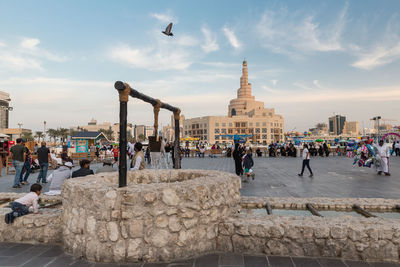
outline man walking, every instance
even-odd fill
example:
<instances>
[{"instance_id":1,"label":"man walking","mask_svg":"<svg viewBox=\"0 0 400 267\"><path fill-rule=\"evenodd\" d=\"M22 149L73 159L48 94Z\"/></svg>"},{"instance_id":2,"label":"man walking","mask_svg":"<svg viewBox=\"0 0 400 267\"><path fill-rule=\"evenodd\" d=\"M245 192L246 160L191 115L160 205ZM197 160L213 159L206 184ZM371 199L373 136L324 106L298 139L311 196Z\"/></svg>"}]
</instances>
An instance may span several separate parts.
<instances>
[{"instance_id":1,"label":"man walking","mask_svg":"<svg viewBox=\"0 0 400 267\"><path fill-rule=\"evenodd\" d=\"M16 171L15 177L14 180L13 188L21 188L20 182L20 178L21 174L24 164L26 158L25 147L22 143L22 139L18 138L16 141L17 144L10 148L10 152L12 157L12 163Z\"/></svg>"},{"instance_id":2,"label":"man walking","mask_svg":"<svg viewBox=\"0 0 400 267\"><path fill-rule=\"evenodd\" d=\"M42 181L42 183L47 183L46 176L47 178L47 172L49 164L52 160L51 156L50 151L46 146L46 142L41 142L41 146L38 150L38 159L40 167L40 171L38 175L36 183L40 183L41 179Z\"/></svg>"},{"instance_id":3,"label":"man walking","mask_svg":"<svg viewBox=\"0 0 400 267\"><path fill-rule=\"evenodd\" d=\"M20 184L25 185L25 184L29 184L27 181L31 171L31 157L29 149L25 146L25 140L22 140L22 145L24 146L24 150L26 154L25 161L21 172L20 179ZM25 174L24 176L24 171L26 171Z\"/></svg>"},{"instance_id":4,"label":"man walking","mask_svg":"<svg viewBox=\"0 0 400 267\"><path fill-rule=\"evenodd\" d=\"M375 146L377 160L379 160L380 165L381 166L377 167L377 174L380 175L382 174L382 170L386 176L390 176L389 169L389 160L390 152L389 147L385 144L383 140L380 140L378 145Z\"/></svg>"},{"instance_id":5,"label":"man walking","mask_svg":"<svg viewBox=\"0 0 400 267\"><path fill-rule=\"evenodd\" d=\"M310 163L309 165L310 159L310 154L308 149L308 145L306 144L304 144L302 155L303 161L302 166L302 170L300 174L297 175L301 177L302 177L304 172L306 165L310 173L309 177L313 177L313 173L310 167Z\"/></svg>"}]
</instances>

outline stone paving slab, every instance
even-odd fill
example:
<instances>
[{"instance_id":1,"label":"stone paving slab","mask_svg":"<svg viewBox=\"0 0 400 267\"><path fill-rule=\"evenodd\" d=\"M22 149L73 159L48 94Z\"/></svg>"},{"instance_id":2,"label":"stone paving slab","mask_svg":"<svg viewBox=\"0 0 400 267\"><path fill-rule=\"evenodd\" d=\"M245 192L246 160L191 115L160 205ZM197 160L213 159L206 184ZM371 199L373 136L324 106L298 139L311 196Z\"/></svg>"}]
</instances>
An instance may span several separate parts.
<instances>
[{"instance_id":1,"label":"stone paving slab","mask_svg":"<svg viewBox=\"0 0 400 267\"><path fill-rule=\"evenodd\" d=\"M187 260L168 263L128 263L124 264L102 263L96 263L74 258L64 253L58 253L62 250L60 246L22 244L8 243L0 243L0 251L12 250L16 253L8 253L8 256L0 256L0 267L12 266L37 267L44 266L48 267L53 266L61 267L66 266L74 266L81 267L85 266L96 267L121 266L142 267L304 267L384 267L400 267L399 263L375 262L347 261L347 260L323 258L305 258L276 256L246 255L229 253L204 255L194 259Z\"/></svg>"},{"instance_id":2,"label":"stone paving slab","mask_svg":"<svg viewBox=\"0 0 400 267\"><path fill-rule=\"evenodd\" d=\"M255 180L248 183L243 183L241 191L242 196L294 197L322 197L345 198L349 197L356 198L385 198L400 199L400 157L390 157L390 169L392 176L378 176L373 168L361 168L352 165L352 159L345 157L320 157L312 158L310 165L314 172L314 177L309 179L307 171L303 177L296 176L300 171L302 160L299 158L256 158L253 159L255 164L254 169L256 176ZM215 158L204 158L182 158L182 169L193 169L216 170L234 173L234 162L232 158L221 157ZM0 177L0 192L29 192L29 184L20 189L12 189L13 174ZM35 172L29 177L28 181L32 183L36 181L39 172ZM91 169L95 170L101 167L101 163L91 164ZM48 191L49 184L44 184L44 192ZM47 173L51 174L52 170ZM117 172L116 165L114 167Z\"/></svg>"}]
</instances>

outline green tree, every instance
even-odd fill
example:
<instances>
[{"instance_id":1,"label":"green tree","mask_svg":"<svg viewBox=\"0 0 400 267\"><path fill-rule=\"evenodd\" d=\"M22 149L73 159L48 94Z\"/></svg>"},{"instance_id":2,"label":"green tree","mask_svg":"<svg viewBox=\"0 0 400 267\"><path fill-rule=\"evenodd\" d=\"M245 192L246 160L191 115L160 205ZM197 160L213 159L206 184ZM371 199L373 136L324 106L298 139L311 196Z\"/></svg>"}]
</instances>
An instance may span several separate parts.
<instances>
[{"instance_id":1,"label":"green tree","mask_svg":"<svg viewBox=\"0 0 400 267\"><path fill-rule=\"evenodd\" d=\"M40 139L44 137L44 135L42 131L36 131L35 133L35 137L38 138L38 142L40 143Z\"/></svg>"},{"instance_id":2,"label":"green tree","mask_svg":"<svg viewBox=\"0 0 400 267\"><path fill-rule=\"evenodd\" d=\"M34 140L33 136L31 132L23 132L21 136L24 140L29 141L30 141Z\"/></svg>"},{"instance_id":3,"label":"green tree","mask_svg":"<svg viewBox=\"0 0 400 267\"><path fill-rule=\"evenodd\" d=\"M77 131L73 129L69 129L69 134L71 137L77 133L79 131Z\"/></svg>"},{"instance_id":4,"label":"green tree","mask_svg":"<svg viewBox=\"0 0 400 267\"><path fill-rule=\"evenodd\" d=\"M145 140L146 138L143 134L139 134L138 138L140 142L146 141Z\"/></svg>"},{"instance_id":5,"label":"green tree","mask_svg":"<svg viewBox=\"0 0 400 267\"><path fill-rule=\"evenodd\" d=\"M58 135L62 140L63 143L68 136L70 131L68 130L70 129L64 128L59 128L58 131Z\"/></svg>"},{"instance_id":6,"label":"green tree","mask_svg":"<svg viewBox=\"0 0 400 267\"><path fill-rule=\"evenodd\" d=\"M58 130L54 129L48 129L47 132L48 136L49 134L50 141L52 137L54 141L54 143L56 143L56 139L58 136Z\"/></svg>"},{"instance_id":7,"label":"green tree","mask_svg":"<svg viewBox=\"0 0 400 267\"><path fill-rule=\"evenodd\" d=\"M111 127L107 130L105 129L100 129L100 133L101 132L106 136L108 140L112 140L113 138L113 133L114 133Z\"/></svg>"}]
</instances>

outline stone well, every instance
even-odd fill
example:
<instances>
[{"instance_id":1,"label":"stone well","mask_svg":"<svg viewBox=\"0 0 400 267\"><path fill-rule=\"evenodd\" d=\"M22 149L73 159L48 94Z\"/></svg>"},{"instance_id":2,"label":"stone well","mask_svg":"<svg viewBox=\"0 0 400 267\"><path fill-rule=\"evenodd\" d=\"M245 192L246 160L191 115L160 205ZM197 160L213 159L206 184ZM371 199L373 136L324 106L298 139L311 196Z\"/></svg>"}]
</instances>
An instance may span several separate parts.
<instances>
[{"instance_id":1,"label":"stone well","mask_svg":"<svg viewBox=\"0 0 400 267\"><path fill-rule=\"evenodd\" d=\"M106 262L145 261L166 261L186 258L213 251L217 249L217 243L218 225L225 219L233 215L238 210L240 199L240 178L236 175L214 171L186 170L146 170L138 172L128 172L127 178L128 186L123 188L118 188L118 173L100 174L78 179L69 179L63 186L63 236L65 249L77 257L84 257L89 260Z\"/></svg>"}]
</instances>

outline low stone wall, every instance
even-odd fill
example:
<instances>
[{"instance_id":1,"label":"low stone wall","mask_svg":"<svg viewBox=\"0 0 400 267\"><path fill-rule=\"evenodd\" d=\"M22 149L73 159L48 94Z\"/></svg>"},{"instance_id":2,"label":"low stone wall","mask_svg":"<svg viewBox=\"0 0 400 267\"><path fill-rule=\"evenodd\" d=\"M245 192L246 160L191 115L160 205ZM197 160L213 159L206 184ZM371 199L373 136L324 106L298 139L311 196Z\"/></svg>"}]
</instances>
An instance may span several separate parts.
<instances>
[{"instance_id":1,"label":"low stone wall","mask_svg":"<svg viewBox=\"0 0 400 267\"><path fill-rule=\"evenodd\" d=\"M62 212L61 208L53 209L41 209L39 214L30 214L16 218L13 224L6 224L4 220L5 214L11 212L11 208L0 208L0 242L10 242L33 243L58 243L62 242L62 233L61 222ZM52 196L40 195L40 202L48 204L52 204L61 201L61 196ZM0 193L0 199L9 199L12 201L25 195L27 193Z\"/></svg>"},{"instance_id":2,"label":"low stone wall","mask_svg":"<svg viewBox=\"0 0 400 267\"><path fill-rule=\"evenodd\" d=\"M283 208L288 209L306 209L306 203L312 203L315 208L323 210L351 210L353 205L356 204L365 209L381 211L389 211L395 209L396 205L400 205L400 200L396 199L370 198L326 198L322 197L308 198L272 197L241 197L241 203L242 207L249 208L264 207L268 203L271 207L279 209Z\"/></svg>"},{"instance_id":3,"label":"low stone wall","mask_svg":"<svg viewBox=\"0 0 400 267\"><path fill-rule=\"evenodd\" d=\"M331 218L324 218L313 216L308 217L304 216L251 215L239 214L226 220L220 224L217 245L218 250L245 253L255 253L271 255L280 255L322 257L336 257L348 259L386 261L399 261L400 247L400 224L398 220L393 220L374 218L357 218L348 216Z\"/></svg>"},{"instance_id":4,"label":"low stone wall","mask_svg":"<svg viewBox=\"0 0 400 267\"><path fill-rule=\"evenodd\" d=\"M107 262L138 261L165 261L190 257L216 250L216 240L219 222L235 213L239 206L240 196L240 178L232 174L213 171L185 170L146 170L139 172L128 172L128 186L124 188L117 188L118 173L101 174L85 178L71 179L64 183L62 192L64 213L63 218L63 232L64 244L67 251L78 257L82 256L90 260Z\"/></svg>"}]
</instances>

